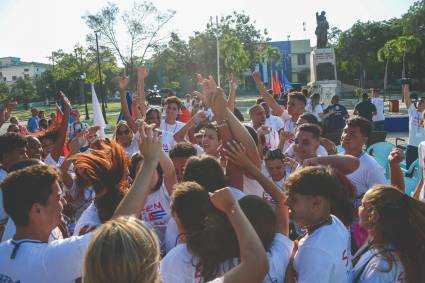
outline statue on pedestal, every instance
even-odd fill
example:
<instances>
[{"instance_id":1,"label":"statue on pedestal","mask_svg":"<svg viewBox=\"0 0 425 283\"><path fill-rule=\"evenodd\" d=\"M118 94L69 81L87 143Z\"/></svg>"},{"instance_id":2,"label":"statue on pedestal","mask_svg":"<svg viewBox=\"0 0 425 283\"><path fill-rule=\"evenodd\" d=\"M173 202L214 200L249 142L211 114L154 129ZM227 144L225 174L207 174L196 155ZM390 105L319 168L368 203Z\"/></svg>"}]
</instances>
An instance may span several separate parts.
<instances>
[{"instance_id":1,"label":"statue on pedestal","mask_svg":"<svg viewBox=\"0 0 425 283\"><path fill-rule=\"evenodd\" d=\"M326 18L326 14L323 10L320 15L318 14L320 13L316 12L316 18L317 26L315 32L315 33L317 37L317 47L318 49L323 48L327 48L327 44L328 38L327 39L328 34L329 24Z\"/></svg>"}]
</instances>

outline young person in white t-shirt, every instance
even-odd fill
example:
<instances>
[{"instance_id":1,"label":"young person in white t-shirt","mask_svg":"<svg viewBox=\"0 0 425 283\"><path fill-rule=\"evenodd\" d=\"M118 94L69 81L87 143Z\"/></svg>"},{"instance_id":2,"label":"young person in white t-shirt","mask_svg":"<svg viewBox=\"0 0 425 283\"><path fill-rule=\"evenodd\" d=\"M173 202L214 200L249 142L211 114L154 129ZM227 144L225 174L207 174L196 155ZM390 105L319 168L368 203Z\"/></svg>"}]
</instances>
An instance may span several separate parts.
<instances>
[{"instance_id":1,"label":"young person in white t-shirt","mask_svg":"<svg viewBox=\"0 0 425 283\"><path fill-rule=\"evenodd\" d=\"M7 176L8 172L12 166L19 162L28 158L27 153L27 141L25 137L21 134L15 133L6 133L0 136L0 161L1 165L0 170L0 182ZM0 188L0 239L3 232L8 219L8 215L4 209L3 200L3 192Z\"/></svg>"},{"instance_id":2,"label":"young person in white t-shirt","mask_svg":"<svg viewBox=\"0 0 425 283\"><path fill-rule=\"evenodd\" d=\"M375 105L376 109L376 115L373 115L372 119L373 123L373 129L376 131L384 131L384 123L385 119L384 112L384 99L380 96L380 92L379 89L373 89L372 92L373 92L373 96L371 100L371 102Z\"/></svg>"},{"instance_id":3,"label":"young person in white t-shirt","mask_svg":"<svg viewBox=\"0 0 425 283\"><path fill-rule=\"evenodd\" d=\"M66 134L68 130L68 122L70 115L71 105L68 99L63 92L60 92L60 99L62 100L64 107L64 114L61 122L58 128L56 128L47 131L40 136L39 139L42 145L43 151L42 155L43 157L43 161L48 165L59 167L62 163L64 159L64 156L62 156L64 146L66 139Z\"/></svg>"},{"instance_id":4,"label":"young person in white t-shirt","mask_svg":"<svg viewBox=\"0 0 425 283\"><path fill-rule=\"evenodd\" d=\"M371 187L376 184L386 184L387 182L384 170L373 157L364 152L363 149L371 132L372 126L371 122L361 117L354 117L347 120L347 125L344 129L341 138L341 145L343 146L346 155L351 155L359 158L360 162L359 168L355 171L347 176L356 188L356 205L358 206L363 194Z\"/></svg>"},{"instance_id":5,"label":"young person in white t-shirt","mask_svg":"<svg viewBox=\"0 0 425 283\"><path fill-rule=\"evenodd\" d=\"M84 253L91 237L90 233L81 237L72 237L68 239L54 241L48 244L48 239L51 232L59 223L63 206L61 189L59 183L59 176L53 167L42 165L37 165L16 171L8 176L1 185L4 195L4 201L6 210L16 225L16 233L12 239L0 244L0 277L3 281L20 282L72 282L80 277L82 273L81 266ZM158 163L159 156L158 151L161 147L160 139L153 133L152 128L148 128L145 133L143 129L142 138L144 146L145 166L142 168L128 194L121 202L115 212L114 217L139 213L144 205L149 179Z\"/></svg>"},{"instance_id":6,"label":"young person in white t-shirt","mask_svg":"<svg viewBox=\"0 0 425 283\"><path fill-rule=\"evenodd\" d=\"M421 97L419 98L416 106L411 102L409 80L407 79L402 79L402 90L406 106L408 110L409 120L409 132L408 143L406 151L406 168L409 168L412 163L418 158L418 149L419 143L425 140L425 130L421 122L422 118L422 114L425 109L425 97Z\"/></svg>"},{"instance_id":7,"label":"young person in white t-shirt","mask_svg":"<svg viewBox=\"0 0 425 283\"><path fill-rule=\"evenodd\" d=\"M115 209L125 194L128 188L127 178L129 161L123 147L114 142L101 141L100 150L91 149L90 153L81 153L71 157L74 165L74 169L79 178L88 186L92 186L95 196L88 208L82 213L75 226L74 235L81 235L87 231L95 228L111 218Z\"/></svg>"},{"instance_id":8,"label":"young person in white t-shirt","mask_svg":"<svg viewBox=\"0 0 425 283\"><path fill-rule=\"evenodd\" d=\"M289 94L288 95L287 109L278 104L275 100L272 95L269 94L261 81L261 76L259 72L255 71L252 75L254 80L256 84L259 89L261 95L271 109L273 114L280 117L283 121L284 125L282 134L285 140L284 146L282 150L283 152L293 143L298 117L305 112L305 108L307 104L307 100L305 96L301 93L294 92Z\"/></svg>"},{"instance_id":9,"label":"young person in white t-shirt","mask_svg":"<svg viewBox=\"0 0 425 283\"><path fill-rule=\"evenodd\" d=\"M266 117L266 113L264 109L261 105L257 104L249 108L250 121L247 125L253 127L259 137L264 136L265 145L264 145L267 150L273 150L277 148L279 143L279 135L277 131L273 128L265 125Z\"/></svg>"},{"instance_id":10,"label":"young person in white t-shirt","mask_svg":"<svg viewBox=\"0 0 425 283\"><path fill-rule=\"evenodd\" d=\"M423 267L425 260L424 246L425 238L424 230L425 224L425 204L408 196L394 187L382 185L376 185L366 192L363 197L361 206L359 208L360 225L369 231L369 238L367 242L356 254L353 258L353 283L404 282L425 282L425 271Z\"/></svg>"},{"instance_id":11,"label":"young person in white t-shirt","mask_svg":"<svg viewBox=\"0 0 425 283\"><path fill-rule=\"evenodd\" d=\"M294 248L286 274L285 283L298 282L319 282L323 283L330 282L351 282L351 263L350 240L349 232L344 224L336 217L331 214L331 208L334 202L339 200L341 193L344 189L336 176L329 168L323 167L308 167L294 173L286 179L285 184L289 193L286 203L289 207L290 213L294 221L306 229L307 233L298 242L294 244Z\"/></svg>"},{"instance_id":12,"label":"young person in white t-shirt","mask_svg":"<svg viewBox=\"0 0 425 283\"><path fill-rule=\"evenodd\" d=\"M177 120L177 116L181 108L181 101L175 96L171 96L167 98L166 98L164 102L165 117L161 120L160 128L162 132L168 132L174 135L176 133L186 124L178 121Z\"/></svg>"},{"instance_id":13,"label":"young person in white t-shirt","mask_svg":"<svg viewBox=\"0 0 425 283\"><path fill-rule=\"evenodd\" d=\"M313 114L317 119L320 123L325 117L325 113L324 115L323 110L321 103L320 105L320 94L318 93L314 93L311 97L311 102L305 107L306 112Z\"/></svg>"}]
</instances>

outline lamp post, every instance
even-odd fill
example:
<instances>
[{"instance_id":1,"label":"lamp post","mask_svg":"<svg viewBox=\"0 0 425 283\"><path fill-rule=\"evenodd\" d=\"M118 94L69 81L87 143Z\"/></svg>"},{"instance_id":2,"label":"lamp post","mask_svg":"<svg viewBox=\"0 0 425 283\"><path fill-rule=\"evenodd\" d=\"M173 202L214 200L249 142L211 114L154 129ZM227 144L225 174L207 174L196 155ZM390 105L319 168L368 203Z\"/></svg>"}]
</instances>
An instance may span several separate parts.
<instances>
[{"instance_id":1,"label":"lamp post","mask_svg":"<svg viewBox=\"0 0 425 283\"><path fill-rule=\"evenodd\" d=\"M105 123L107 123L105 107L105 100L103 88L103 84L102 77L100 61L99 49L98 40L98 32L101 32L97 30L98 31L95 31L96 46L97 56L97 60L99 79L99 90L101 94L102 113L103 117L104 117Z\"/></svg>"},{"instance_id":2,"label":"lamp post","mask_svg":"<svg viewBox=\"0 0 425 283\"><path fill-rule=\"evenodd\" d=\"M220 60L219 42L219 27L218 16L216 16L216 31L217 29L216 35L216 39L217 57L217 79L218 87L220 87L220 63L219 58Z\"/></svg>"}]
</instances>

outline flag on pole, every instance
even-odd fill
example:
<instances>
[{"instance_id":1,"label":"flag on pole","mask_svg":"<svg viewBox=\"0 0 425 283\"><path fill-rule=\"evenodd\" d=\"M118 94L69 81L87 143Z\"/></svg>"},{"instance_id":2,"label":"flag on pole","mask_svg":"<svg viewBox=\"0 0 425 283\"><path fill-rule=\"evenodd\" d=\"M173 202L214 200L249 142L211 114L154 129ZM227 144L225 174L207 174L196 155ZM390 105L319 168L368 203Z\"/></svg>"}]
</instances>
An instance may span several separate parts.
<instances>
[{"instance_id":1,"label":"flag on pole","mask_svg":"<svg viewBox=\"0 0 425 283\"><path fill-rule=\"evenodd\" d=\"M95 92L94 84L92 82L91 86L92 96L93 117L93 121L95 126L99 126L100 128L99 132L101 138L105 138L104 129L106 126L106 124L103 117L101 107L99 103L98 99Z\"/></svg>"},{"instance_id":2,"label":"flag on pole","mask_svg":"<svg viewBox=\"0 0 425 283\"><path fill-rule=\"evenodd\" d=\"M277 95L280 95L282 92L282 90L280 82L278 75L278 71L275 71L275 79L276 87Z\"/></svg>"},{"instance_id":3,"label":"flag on pole","mask_svg":"<svg viewBox=\"0 0 425 283\"><path fill-rule=\"evenodd\" d=\"M55 120L56 125L59 125L61 122L63 118L63 113L60 106L56 103L56 122Z\"/></svg>"},{"instance_id":4,"label":"flag on pole","mask_svg":"<svg viewBox=\"0 0 425 283\"><path fill-rule=\"evenodd\" d=\"M289 91L292 87L291 83L290 83L285 74L283 74L283 88L285 92Z\"/></svg>"}]
</instances>

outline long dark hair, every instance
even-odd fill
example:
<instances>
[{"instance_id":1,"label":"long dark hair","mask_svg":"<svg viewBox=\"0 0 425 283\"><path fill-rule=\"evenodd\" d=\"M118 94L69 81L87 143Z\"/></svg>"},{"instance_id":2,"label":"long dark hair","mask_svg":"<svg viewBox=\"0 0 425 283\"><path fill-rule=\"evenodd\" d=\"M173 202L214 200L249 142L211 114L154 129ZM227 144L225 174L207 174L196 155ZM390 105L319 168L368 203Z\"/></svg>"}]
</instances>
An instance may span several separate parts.
<instances>
[{"instance_id":1,"label":"long dark hair","mask_svg":"<svg viewBox=\"0 0 425 283\"><path fill-rule=\"evenodd\" d=\"M218 189L225 187L227 183L223 170L218 162L215 158L208 155L203 155L199 156L193 156L188 159L186 163L183 179L185 181L192 181L196 182L206 189L209 192L213 192Z\"/></svg>"},{"instance_id":2,"label":"long dark hair","mask_svg":"<svg viewBox=\"0 0 425 283\"><path fill-rule=\"evenodd\" d=\"M425 259L425 204L408 196L394 187L383 185L376 185L367 191L362 201L371 205L378 212L379 216L378 222L376 228L383 240L384 244L389 244L394 245L400 255L400 259L404 266L406 273L406 282L425 282L425 270L423 266ZM387 258L391 266L392 257Z\"/></svg>"}]
</instances>

